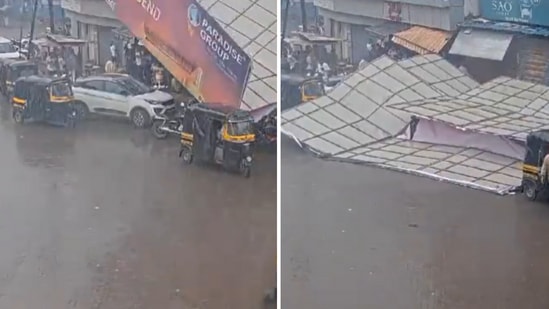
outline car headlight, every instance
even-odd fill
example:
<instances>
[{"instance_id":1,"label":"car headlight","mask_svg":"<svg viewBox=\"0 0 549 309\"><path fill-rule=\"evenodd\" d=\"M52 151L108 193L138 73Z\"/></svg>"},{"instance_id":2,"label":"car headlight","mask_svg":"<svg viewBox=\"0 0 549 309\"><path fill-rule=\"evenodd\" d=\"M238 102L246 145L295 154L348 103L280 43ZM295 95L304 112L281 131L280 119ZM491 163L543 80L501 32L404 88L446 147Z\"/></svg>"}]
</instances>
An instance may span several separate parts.
<instances>
[{"instance_id":1,"label":"car headlight","mask_svg":"<svg viewBox=\"0 0 549 309\"><path fill-rule=\"evenodd\" d=\"M252 160L252 158L253 157L250 156L246 157L246 160L249 162L253 161Z\"/></svg>"},{"instance_id":2,"label":"car headlight","mask_svg":"<svg viewBox=\"0 0 549 309\"><path fill-rule=\"evenodd\" d=\"M160 103L160 102L152 100L144 100L147 102L152 105L159 105Z\"/></svg>"}]
</instances>

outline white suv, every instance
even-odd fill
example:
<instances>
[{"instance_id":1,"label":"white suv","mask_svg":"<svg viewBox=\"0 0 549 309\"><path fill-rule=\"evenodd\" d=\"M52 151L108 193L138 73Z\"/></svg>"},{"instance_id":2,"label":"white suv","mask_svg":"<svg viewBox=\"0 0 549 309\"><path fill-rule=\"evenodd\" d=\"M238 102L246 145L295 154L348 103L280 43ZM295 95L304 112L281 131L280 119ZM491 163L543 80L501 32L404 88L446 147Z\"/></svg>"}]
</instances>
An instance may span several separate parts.
<instances>
[{"instance_id":1,"label":"white suv","mask_svg":"<svg viewBox=\"0 0 549 309\"><path fill-rule=\"evenodd\" d=\"M12 42L12 41L4 37L0 37L0 59L16 59L21 58L21 54L18 52L17 48Z\"/></svg>"},{"instance_id":2,"label":"white suv","mask_svg":"<svg viewBox=\"0 0 549 309\"><path fill-rule=\"evenodd\" d=\"M73 86L73 90L76 102L75 106L80 119L86 118L90 112L91 113L117 117L122 117L130 119L134 126L141 128L148 126L154 118L175 110L175 105L174 98L170 94L156 90L156 91L128 75L122 74L103 74L99 75L78 79Z\"/></svg>"}]
</instances>

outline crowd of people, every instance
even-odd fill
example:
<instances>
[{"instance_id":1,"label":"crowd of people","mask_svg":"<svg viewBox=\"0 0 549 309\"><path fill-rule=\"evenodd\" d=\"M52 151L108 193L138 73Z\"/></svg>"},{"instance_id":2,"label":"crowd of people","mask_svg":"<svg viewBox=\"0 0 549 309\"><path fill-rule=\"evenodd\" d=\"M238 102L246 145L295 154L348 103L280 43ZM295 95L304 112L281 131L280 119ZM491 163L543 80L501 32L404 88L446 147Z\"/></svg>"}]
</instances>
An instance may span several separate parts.
<instances>
[{"instance_id":1,"label":"crowd of people","mask_svg":"<svg viewBox=\"0 0 549 309\"><path fill-rule=\"evenodd\" d=\"M285 53L283 64L283 71L288 72L295 73L306 76L321 76L326 79L342 71L340 67L345 64L355 69L359 69L380 56L385 55L397 61L414 56L412 52L393 43L390 38L376 40L369 40L357 66L355 62L354 66L349 59L338 62L338 55L336 54L334 46L307 46L303 49L293 49L291 45L285 42L282 49Z\"/></svg>"},{"instance_id":2,"label":"crowd of people","mask_svg":"<svg viewBox=\"0 0 549 309\"><path fill-rule=\"evenodd\" d=\"M412 52L400 47L392 42L389 37L385 39L380 39L374 42L373 40L369 40L366 45L366 49L362 58L359 64L359 67L363 66L366 63L370 62L375 59L383 55L385 55L397 61L408 58L408 57L412 56Z\"/></svg>"},{"instance_id":3,"label":"crowd of people","mask_svg":"<svg viewBox=\"0 0 549 309\"><path fill-rule=\"evenodd\" d=\"M38 59L42 73L43 74L51 76L68 76L73 80L82 75L81 62L78 48L74 47L63 47L57 48L41 48L39 52Z\"/></svg>"},{"instance_id":4,"label":"crowd of people","mask_svg":"<svg viewBox=\"0 0 549 309\"><path fill-rule=\"evenodd\" d=\"M318 74L327 78L335 73L335 69L337 66L338 58L333 47L330 52L323 46L306 46L305 49L293 49L289 44L285 44L284 49L286 53L284 68L284 71L288 72L297 73L302 75L311 76Z\"/></svg>"},{"instance_id":5,"label":"crowd of people","mask_svg":"<svg viewBox=\"0 0 549 309\"><path fill-rule=\"evenodd\" d=\"M125 40L123 50L119 51L114 41L110 45L110 59L105 66L105 72L124 72L128 74L147 85L157 88L167 88L171 81L170 80L171 77L169 73L145 47L140 43L137 38Z\"/></svg>"}]
</instances>

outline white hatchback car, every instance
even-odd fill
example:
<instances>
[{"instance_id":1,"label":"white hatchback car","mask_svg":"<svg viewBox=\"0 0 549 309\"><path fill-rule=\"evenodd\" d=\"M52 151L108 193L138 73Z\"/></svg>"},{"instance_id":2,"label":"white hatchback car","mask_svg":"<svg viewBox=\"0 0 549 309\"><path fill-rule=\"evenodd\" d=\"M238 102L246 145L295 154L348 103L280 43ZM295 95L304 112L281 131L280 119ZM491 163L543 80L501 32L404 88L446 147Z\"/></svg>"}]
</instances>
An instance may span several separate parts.
<instances>
[{"instance_id":1,"label":"white hatchback car","mask_svg":"<svg viewBox=\"0 0 549 309\"><path fill-rule=\"evenodd\" d=\"M173 96L167 93L156 90L156 91L128 75L122 74L103 74L79 79L74 83L73 88L75 99L75 106L80 119L84 119L91 113L109 116L128 118L132 122L135 127L142 128L148 126L155 117L164 115L175 110L175 104Z\"/></svg>"}]
</instances>

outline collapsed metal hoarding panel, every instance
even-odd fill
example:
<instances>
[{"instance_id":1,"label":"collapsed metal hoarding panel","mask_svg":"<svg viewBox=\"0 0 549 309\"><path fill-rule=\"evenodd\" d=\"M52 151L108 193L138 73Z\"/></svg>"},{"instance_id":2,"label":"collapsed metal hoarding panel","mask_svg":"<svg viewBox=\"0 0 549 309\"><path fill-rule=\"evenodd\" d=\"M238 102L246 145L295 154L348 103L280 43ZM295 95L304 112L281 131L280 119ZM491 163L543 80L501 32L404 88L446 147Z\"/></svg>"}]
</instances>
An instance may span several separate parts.
<instances>
[{"instance_id":1,"label":"collapsed metal hoarding panel","mask_svg":"<svg viewBox=\"0 0 549 309\"><path fill-rule=\"evenodd\" d=\"M284 112L282 116L282 132L299 141L301 145L327 158L386 167L488 191L504 194L520 184L521 172L518 165L523 153L522 142L527 132L542 127L549 115L546 111L549 88L507 78L499 78L483 85L479 85L440 57L429 54L398 62L385 58L380 58L352 76L326 96Z\"/></svg>"}]
</instances>

